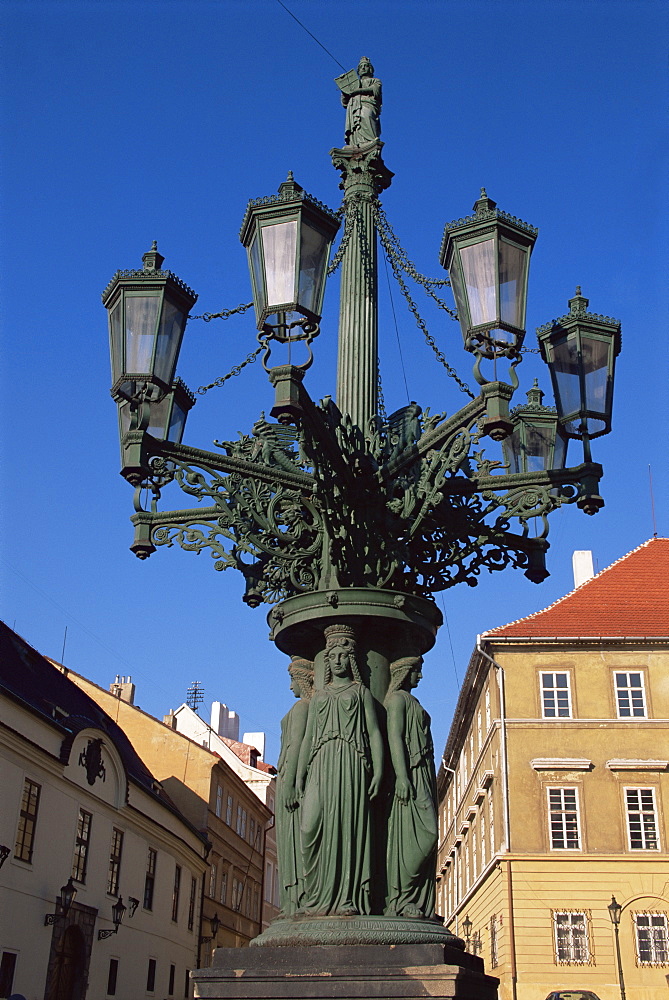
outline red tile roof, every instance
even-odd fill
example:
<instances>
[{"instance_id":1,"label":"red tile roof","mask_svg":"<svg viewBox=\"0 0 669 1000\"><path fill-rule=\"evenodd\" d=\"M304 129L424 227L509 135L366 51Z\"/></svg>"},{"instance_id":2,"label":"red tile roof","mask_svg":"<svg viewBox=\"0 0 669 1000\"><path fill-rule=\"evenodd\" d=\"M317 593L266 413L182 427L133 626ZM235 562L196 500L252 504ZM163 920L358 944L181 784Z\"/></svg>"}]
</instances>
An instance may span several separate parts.
<instances>
[{"instance_id":1,"label":"red tile roof","mask_svg":"<svg viewBox=\"0 0 669 1000\"><path fill-rule=\"evenodd\" d=\"M669 538L653 538L641 545L547 608L527 617L484 633L484 637L493 640L498 637L510 638L589 637L669 637Z\"/></svg>"}]
</instances>

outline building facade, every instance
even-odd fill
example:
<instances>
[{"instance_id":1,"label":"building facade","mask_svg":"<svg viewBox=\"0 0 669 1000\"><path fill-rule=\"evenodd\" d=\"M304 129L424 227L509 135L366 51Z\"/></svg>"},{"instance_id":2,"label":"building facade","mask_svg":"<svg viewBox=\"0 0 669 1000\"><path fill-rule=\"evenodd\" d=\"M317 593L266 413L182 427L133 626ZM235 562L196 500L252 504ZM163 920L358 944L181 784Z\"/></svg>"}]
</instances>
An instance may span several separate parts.
<instances>
[{"instance_id":1,"label":"building facade","mask_svg":"<svg viewBox=\"0 0 669 1000\"><path fill-rule=\"evenodd\" d=\"M0 890L0 997L18 993L30 1000L82 1000L86 997L134 1000L139 996L168 998L190 996L190 971L197 966L202 888L206 870L207 840L179 811L133 749L126 735L104 711L16 634L0 622Z\"/></svg>"},{"instance_id":2,"label":"building facade","mask_svg":"<svg viewBox=\"0 0 669 1000\"><path fill-rule=\"evenodd\" d=\"M480 636L471 658L438 775L440 834L438 865L438 907L448 925L485 959L487 972L500 977L501 1000L542 1000L555 989L590 989L603 1000L618 1000L622 993L614 927L608 909L613 895L621 906L619 930L620 964L627 1000L659 1000L667 995L669 962L669 538L647 542L542 612Z\"/></svg>"},{"instance_id":3,"label":"building facade","mask_svg":"<svg viewBox=\"0 0 669 1000\"><path fill-rule=\"evenodd\" d=\"M177 730L174 712L161 722L134 704L134 686L115 682L108 691L62 666L67 676L101 706L121 727L142 759L180 810L211 844L202 893L202 941L198 964L201 968L210 965L215 946L235 947L247 945L262 930L262 900L264 891L266 831L273 823L272 812L257 793L256 788L265 789L272 781L271 773L242 762L226 743L215 743L211 738L194 739ZM249 771L254 782L247 783L239 773ZM203 723L188 706L181 706L187 712Z\"/></svg>"}]
</instances>

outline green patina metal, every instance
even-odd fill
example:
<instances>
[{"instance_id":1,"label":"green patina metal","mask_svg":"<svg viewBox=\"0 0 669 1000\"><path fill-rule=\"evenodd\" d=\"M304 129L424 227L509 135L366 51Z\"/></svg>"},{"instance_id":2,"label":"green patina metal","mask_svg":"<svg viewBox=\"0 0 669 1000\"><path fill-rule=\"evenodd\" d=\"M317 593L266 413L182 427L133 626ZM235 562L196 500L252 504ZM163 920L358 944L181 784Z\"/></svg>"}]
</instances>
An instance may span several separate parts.
<instances>
[{"instance_id":1,"label":"green patina metal","mask_svg":"<svg viewBox=\"0 0 669 1000\"><path fill-rule=\"evenodd\" d=\"M414 277L450 313L402 250L380 207L379 196L393 179L380 154L381 85L368 60L337 79L346 111L345 145L330 152L344 192L345 233L328 272L342 264L337 398L314 402L303 384L318 323L327 255L339 218L309 196L290 176L275 196L250 202L241 235L249 251L259 339L274 396L269 421L264 413L238 441L215 441L216 452L187 447L170 429L176 396L170 377L126 369L121 348L115 347L114 394L122 413L122 474L135 488L134 553L144 559L163 546L210 553L215 570L234 568L245 577L244 602L269 605L270 639L290 658L291 689L299 699L283 720L277 799L277 827L281 877L281 916L256 943L285 944L446 942L452 939L434 916L435 788L429 717L412 693L421 677L421 657L433 646L442 618L432 595L462 582L475 586L480 572L518 567L535 583L546 578L548 516L570 502L592 515L604 504L598 490L603 468L590 460L589 438L609 430L614 358L620 347L619 323L590 313L579 289L567 316L538 330L543 356L551 368L559 409L544 407L540 389L529 390L527 405L511 409L524 330L527 265L537 231L502 211L482 192L473 216L447 225L441 261L452 265L465 346L475 355L476 398L433 344L440 360L471 400L455 414L431 413L414 401L385 417L378 402L377 242L380 238L418 324L431 340L400 275ZM153 295L195 296L167 271L155 249L145 256L143 272L118 272L103 298L109 309L144 284ZM279 235L292 226L310 225L322 238L319 250L313 237L305 257L296 238L282 258ZM269 366L270 347L289 348L294 340L306 341L308 361ZM584 440L584 463L563 468L565 434ZM179 490L189 499L184 509L162 509L162 501ZM504 460L485 452L490 441L504 443ZM497 380L497 360L510 363L508 381ZM110 327L117 346L123 325L119 311ZM292 270L281 286L280 260L290 258ZM487 381L480 366L493 360L496 380ZM285 295L269 294L272 281Z\"/></svg>"}]
</instances>

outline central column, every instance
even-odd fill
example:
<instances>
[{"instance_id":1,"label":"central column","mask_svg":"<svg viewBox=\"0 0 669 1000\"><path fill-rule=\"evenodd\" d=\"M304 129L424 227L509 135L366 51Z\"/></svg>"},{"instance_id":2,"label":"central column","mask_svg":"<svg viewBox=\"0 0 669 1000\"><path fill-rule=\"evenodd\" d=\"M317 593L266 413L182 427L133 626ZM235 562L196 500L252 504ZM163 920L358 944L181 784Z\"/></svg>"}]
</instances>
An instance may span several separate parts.
<instances>
[{"instance_id":1,"label":"central column","mask_svg":"<svg viewBox=\"0 0 669 1000\"><path fill-rule=\"evenodd\" d=\"M344 254L341 279L336 402L341 412L349 414L353 422L365 433L370 419L377 411L378 353L377 235L374 214L374 205L380 192L389 186L393 175L385 166L381 156L382 142L376 139L359 146L348 146L331 150L333 164L342 174L341 186L344 191L347 245Z\"/></svg>"}]
</instances>

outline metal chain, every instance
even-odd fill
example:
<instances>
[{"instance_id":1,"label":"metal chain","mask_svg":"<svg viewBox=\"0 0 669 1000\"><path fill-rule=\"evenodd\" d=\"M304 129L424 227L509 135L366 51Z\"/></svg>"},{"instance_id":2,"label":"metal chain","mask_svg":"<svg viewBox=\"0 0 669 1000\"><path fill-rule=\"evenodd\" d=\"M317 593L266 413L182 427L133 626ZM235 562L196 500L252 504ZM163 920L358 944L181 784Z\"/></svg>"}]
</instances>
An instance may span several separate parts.
<instances>
[{"instance_id":1,"label":"metal chain","mask_svg":"<svg viewBox=\"0 0 669 1000\"><path fill-rule=\"evenodd\" d=\"M406 300L410 310L414 316L416 323L423 333L428 346L433 350L437 359L445 368L449 376L455 380L461 391L467 394L472 399L476 398L467 384L462 381L455 370L448 363L429 332L425 322L420 315L403 278L401 266L395 255L390 252L384 231L379 226L379 233L382 245L385 251L394 275Z\"/></svg>"},{"instance_id":2,"label":"metal chain","mask_svg":"<svg viewBox=\"0 0 669 1000\"><path fill-rule=\"evenodd\" d=\"M440 308L447 312L453 319L457 319L457 313L447 305L445 301L437 296L432 289L432 286L450 287L450 279L431 279L419 273L405 251L390 224L381 205L377 202L375 206L376 224L387 252L392 256L396 256L399 265L406 274L423 287Z\"/></svg>"},{"instance_id":3,"label":"metal chain","mask_svg":"<svg viewBox=\"0 0 669 1000\"><path fill-rule=\"evenodd\" d=\"M219 318L226 319L235 314L240 314L245 312L249 309L253 307L253 302L245 304L241 304L235 308L227 310L223 310L217 313L207 313L197 316L190 316L188 320L197 320L201 319L208 323L215 318Z\"/></svg>"},{"instance_id":4,"label":"metal chain","mask_svg":"<svg viewBox=\"0 0 669 1000\"><path fill-rule=\"evenodd\" d=\"M357 205L354 210L346 213L344 232L339 246L328 268L327 273L328 277L332 276L336 271L340 265L346 252L354 226L357 215ZM343 214L345 210L343 205L339 210L337 214Z\"/></svg>"},{"instance_id":5,"label":"metal chain","mask_svg":"<svg viewBox=\"0 0 669 1000\"><path fill-rule=\"evenodd\" d=\"M382 384L380 368L377 371L377 403L378 415L383 424L387 424L387 415L385 407L385 403Z\"/></svg>"},{"instance_id":6,"label":"metal chain","mask_svg":"<svg viewBox=\"0 0 669 1000\"><path fill-rule=\"evenodd\" d=\"M210 389L214 387L221 386L231 377L239 375L243 368L250 364L254 363L264 347L262 345L253 352L247 355L246 359L239 364L235 366L226 374L208 385L200 386L197 390L197 394L204 395Z\"/></svg>"}]
</instances>

